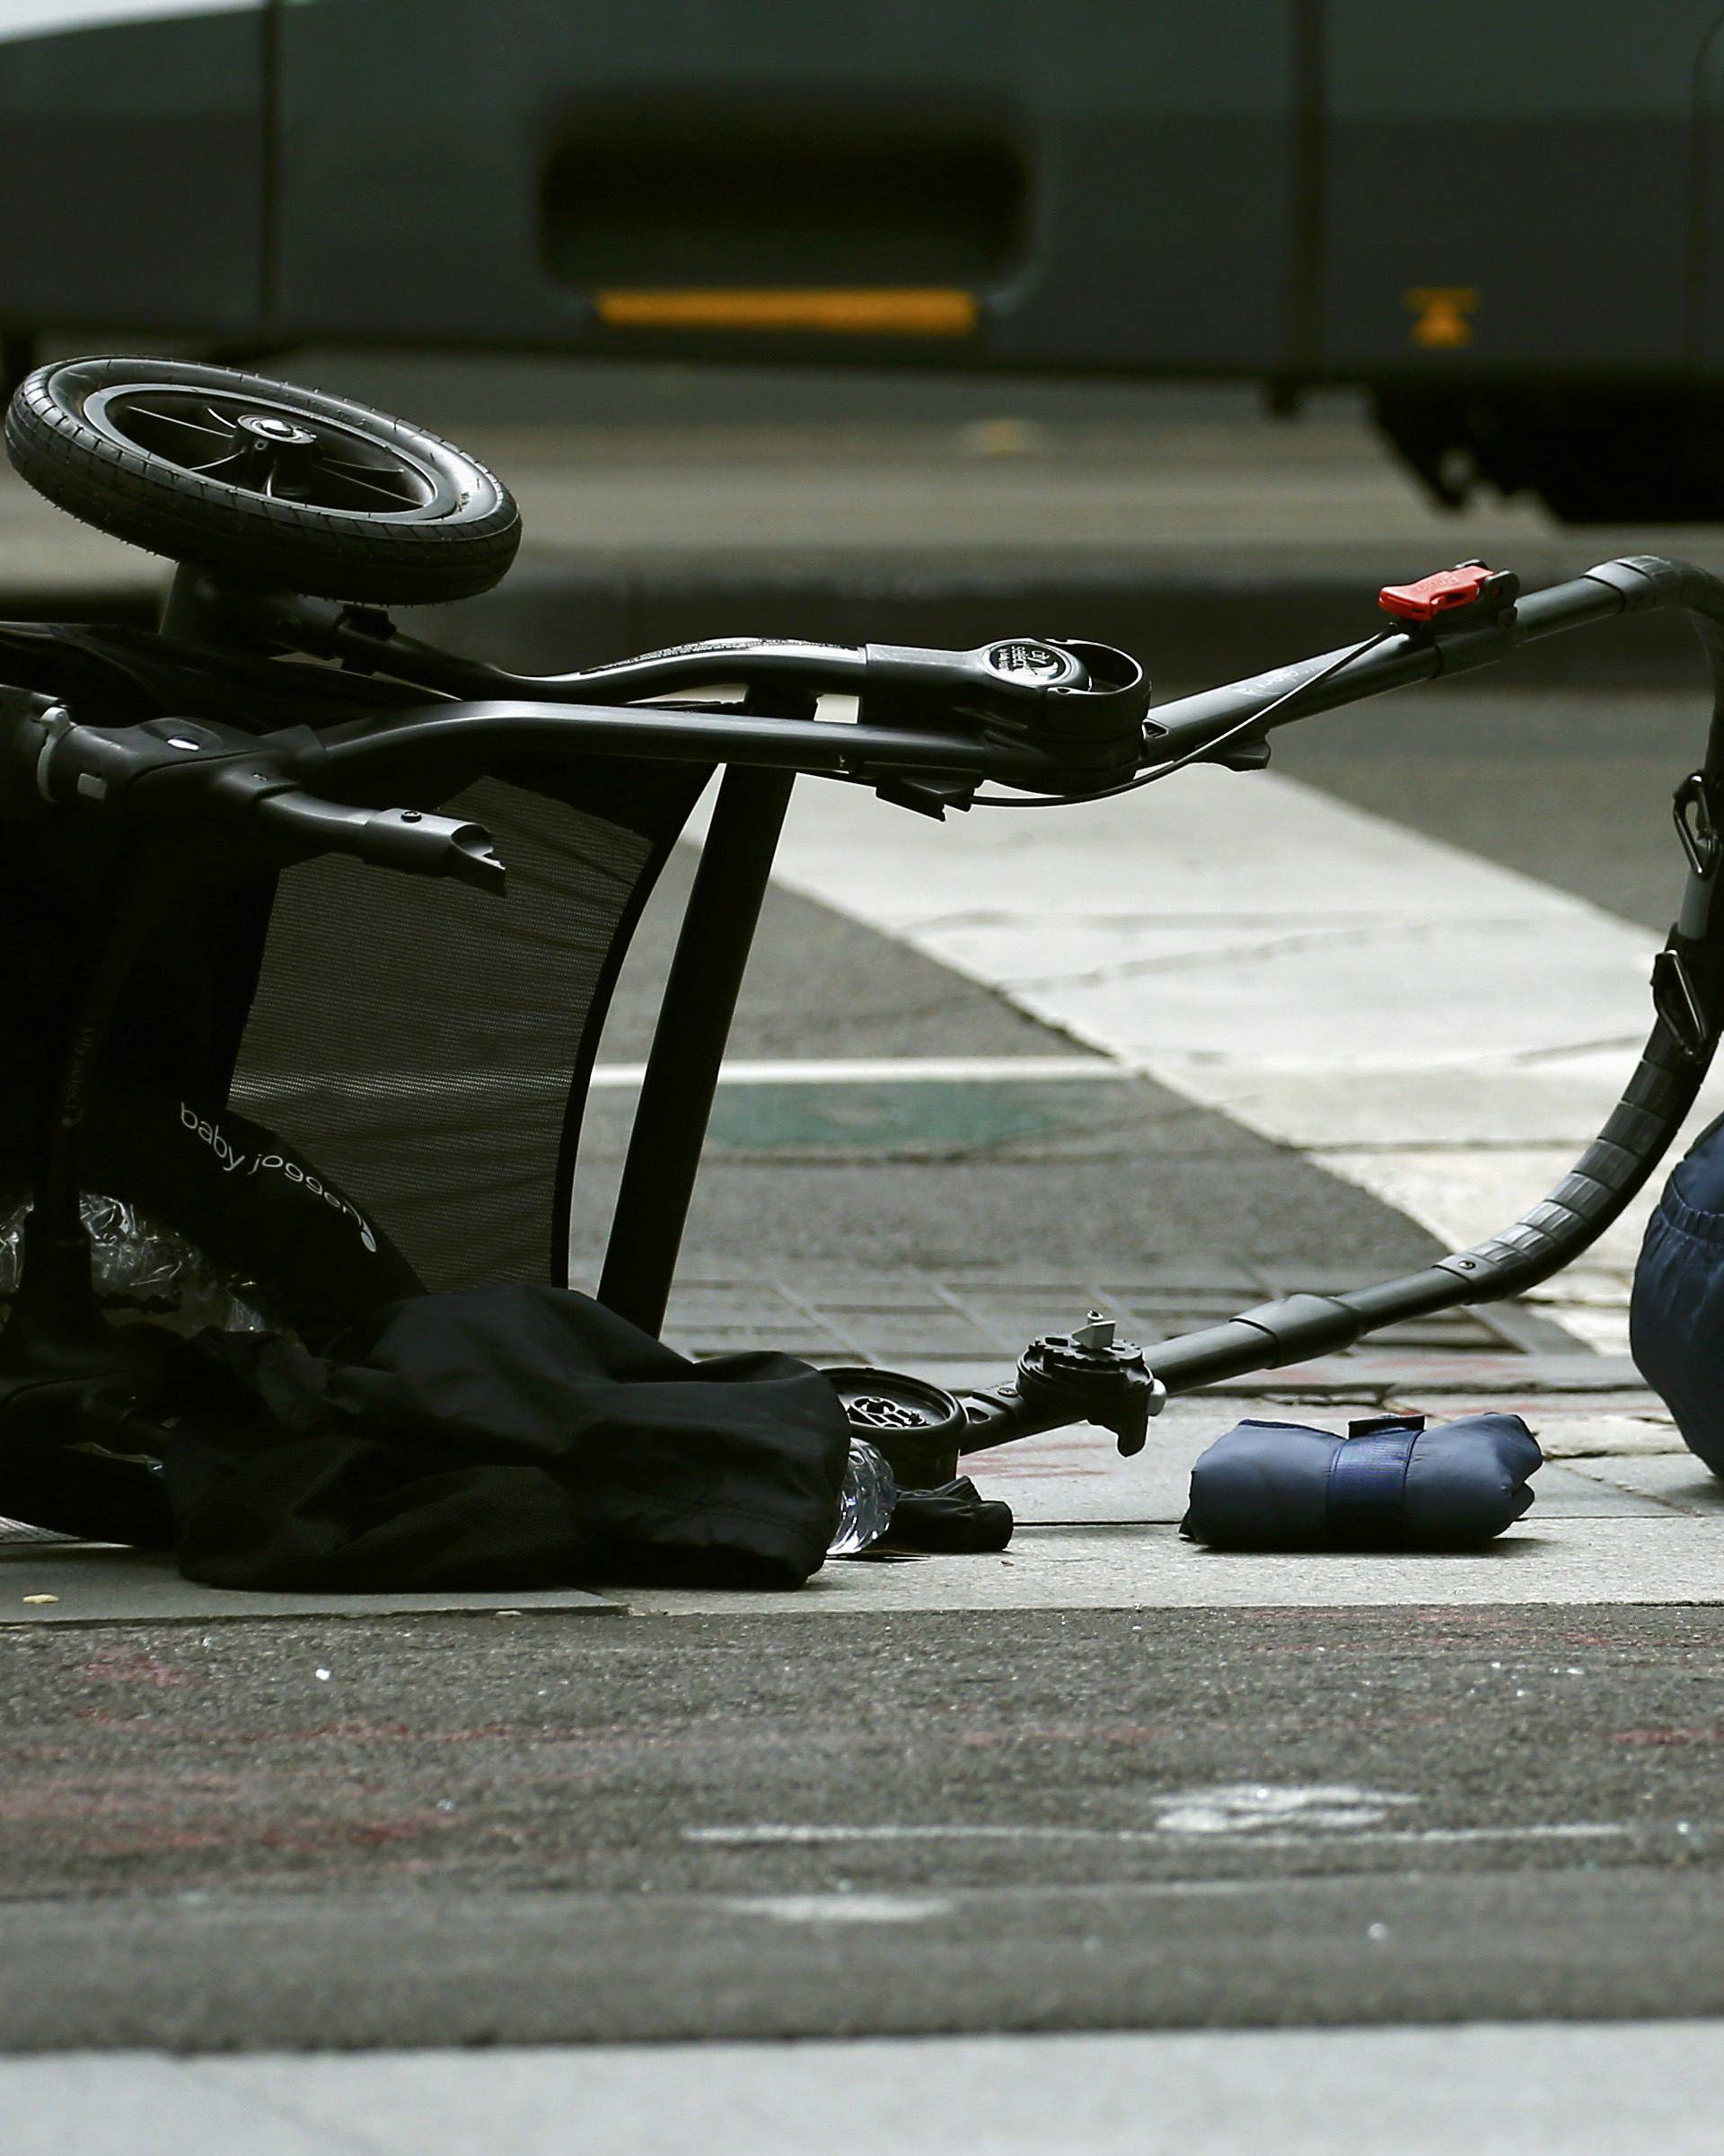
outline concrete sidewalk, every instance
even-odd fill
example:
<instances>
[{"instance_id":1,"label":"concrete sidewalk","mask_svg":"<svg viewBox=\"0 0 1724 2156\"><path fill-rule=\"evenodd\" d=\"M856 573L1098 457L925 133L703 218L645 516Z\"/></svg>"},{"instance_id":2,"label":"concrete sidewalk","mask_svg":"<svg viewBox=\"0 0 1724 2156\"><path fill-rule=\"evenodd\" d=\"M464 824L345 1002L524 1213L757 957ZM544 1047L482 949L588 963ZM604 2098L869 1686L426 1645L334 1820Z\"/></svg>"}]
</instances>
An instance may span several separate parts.
<instances>
[{"instance_id":1,"label":"concrete sidewalk","mask_svg":"<svg viewBox=\"0 0 1724 2156\"><path fill-rule=\"evenodd\" d=\"M1624 1363L1583 1353L1560 1357L1368 1351L1173 1402L1154 1423L1143 1454L1121 1459L1105 1432L1077 1427L967 1456L963 1466L986 1494L1011 1503L1018 1529L1004 1554L834 1561L796 1594L731 1588L616 1588L599 1597L574 1591L339 1597L237 1593L182 1581L168 1559L17 1532L0 1541L0 1628L142 1625L319 1618L354 1622L505 1612L515 1618L628 1611L657 1616L768 1615L786 1623L913 1612L1288 1608L1724 1603L1724 1489L1682 1445L1667 1414ZM1333 1430L1390 1406L1418 1408L1435 1422L1482 1409L1523 1415L1546 1451L1532 1512L1504 1537L1471 1553L1273 1555L1209 1553L1179 1537L1192 1468L1203 1448L1236 1420L1299 1421ZM998 1382L998 1366L920 1360L917 1372L952 1387Z\"/></svg>"},{"instance_id":2,"label":"concrete sidewalk","mask_svg":"<svg viewBox=\"0 0 1724 2156\"><path fill-rule=\"evenodd\" d=\"M190 2147L243 2147L250 2156L459 2156L497 2148L513 2156L566 2156L576 2145L613 2156L801 2156L840 2128L846 2156L1255 2156L1271 2142L1279 2156L1334 2156L1337 2151L1393 2149L1397 2156L1713 2156L1724 2053L1716 2022L1256 2034L1208 2033L805 2045L384 2054L358 2058L81 2057L0 2064L8 2156L178 2156Z\"/></svg>"},{"instance_id":3,"label":"concrete sidewalk","mask_svg":"<svg viewBox=\"0 0 1724 2156\"><path fill-rule=\"evenodd\" d=\"M1409 1357L1365 1352L1332 1364L1241 1383L1168 1404L1140 1456L1122 1460L1104 1432L1075 1428L966 1457L963 1466L986 1494L1011 1503L1019 1528L1003 1555L832 1562L796 1597L681 1588L629 1590L620 1596L634 1611L668 1615L751 1611L787 1619L922 1610L1324 1608L1590 1603L1697 1604L1724 1602L1724 1488L1682 1444L1667 1414L1628 1368L1596 1357L1503 1359L1491 1369L1474 1355ZM1210 1553L1179 1537L1192 1466L1202 1449L1236 1420L1297 1421L1335 1430L1391 1405L1426 1411L1433 1423L1482 1409L1523 1415L1546 1451L1532 1511L1509 1534L1473 1553L1272 1555ZM919 1373L950 1385L998 1380L998 1371L923 1362Z\"/></svg>"}]
</instances>

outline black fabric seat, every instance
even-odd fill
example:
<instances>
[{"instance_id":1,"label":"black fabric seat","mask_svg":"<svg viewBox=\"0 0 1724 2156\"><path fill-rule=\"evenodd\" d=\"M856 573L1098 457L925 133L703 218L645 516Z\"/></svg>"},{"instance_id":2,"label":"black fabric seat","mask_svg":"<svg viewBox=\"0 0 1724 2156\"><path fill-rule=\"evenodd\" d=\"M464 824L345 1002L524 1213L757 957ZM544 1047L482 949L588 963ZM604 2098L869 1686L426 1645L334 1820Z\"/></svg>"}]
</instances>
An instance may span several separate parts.
<instances>
[{"instance_id":1,"label":"black fabric seat","mask_svg":"<svg viewBox=\"0 0 1724 2156\"><path fill-rule=\"evenodd\" d=\"M31 1149L84 977L117 911L143 908L151 919L92 1084L86 1150L111 1191L195 1241L217 1225L184 1131L204 1129L203 1146L274 1160L276 1180L312 1177L358 1215L400 1264L376 1269L375 1296L500 1280L566 1284L575 1158L592 1060L635 921L711 770L690 764L628 764L590 760L513 768L443 798L429 779L413 804L474 816L490 828L511 870L507 898L325 858L273 873L218 845L180 844L128 856L103 826L63 818L11 831L0 865L0 997L12 1048L0 1069L0 1227L15 1248ZM78 690L88 718L120 725L166 714L181 679L145 638L63 630L13 632L0 659L47 692ZM400 694L327 669L208 656L189 667L202 716L244 724L266 682L289 672L321 718ZM277 1225L218 1254L254 1280L262 1301L316 1337L329 1336L327 1234L299 1251Z\"/></svg>"}]
</instances>

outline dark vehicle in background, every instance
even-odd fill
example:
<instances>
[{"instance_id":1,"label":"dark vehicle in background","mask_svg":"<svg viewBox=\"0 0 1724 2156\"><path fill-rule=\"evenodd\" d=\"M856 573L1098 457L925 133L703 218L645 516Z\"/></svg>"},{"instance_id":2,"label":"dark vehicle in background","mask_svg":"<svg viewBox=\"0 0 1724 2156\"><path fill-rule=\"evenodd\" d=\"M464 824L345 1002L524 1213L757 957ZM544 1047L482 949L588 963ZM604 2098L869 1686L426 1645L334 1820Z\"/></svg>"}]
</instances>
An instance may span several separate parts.
<instances>
[{"instance_id":1,"label":"dark vehicle in background","mask_svg":"<svg viewBox=\"0 0 1724 2156\"><path fill-rule=\"evenodd\" d=\"M260 356L307 342L908 365L1258 381L1288 410L1311 385L1362 385L1394 446L1446 500L1480 482L1536 491L1569 520L1724 517L1724 12L1718 0L1666 0L1626 13L1598 0L1454 0L1424 11L1348 0L645 0L621 9L536 0L0 0L0 330L15 375L46 335L180 339L217 357Z\"/></svg>"}]
</instances>

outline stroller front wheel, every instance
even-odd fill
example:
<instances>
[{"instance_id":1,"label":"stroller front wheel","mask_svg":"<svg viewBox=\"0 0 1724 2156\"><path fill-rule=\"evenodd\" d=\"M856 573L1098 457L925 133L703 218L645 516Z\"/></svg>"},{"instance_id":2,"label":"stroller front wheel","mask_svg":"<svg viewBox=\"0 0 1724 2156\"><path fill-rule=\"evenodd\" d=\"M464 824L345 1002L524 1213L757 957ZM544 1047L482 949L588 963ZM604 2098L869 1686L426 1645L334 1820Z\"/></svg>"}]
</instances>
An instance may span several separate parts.
<instances>
[{"instance_id":1,"label":"stroller front wheel","mask_svg":"<svg viewBox=\"0 0 1724 2156\"><path fill-rule=\"evenodd\" d=\"M223 579L339 600L410 605L458 600L490 589L508 569L520 541L520 515L506 488L481 463L438 436L339 396L226 369L176 360L103 357L57 361L30 374L13 394L4 426L7 453L22 477L59 507L114 536Z\"/></svg>"}]
</instances>

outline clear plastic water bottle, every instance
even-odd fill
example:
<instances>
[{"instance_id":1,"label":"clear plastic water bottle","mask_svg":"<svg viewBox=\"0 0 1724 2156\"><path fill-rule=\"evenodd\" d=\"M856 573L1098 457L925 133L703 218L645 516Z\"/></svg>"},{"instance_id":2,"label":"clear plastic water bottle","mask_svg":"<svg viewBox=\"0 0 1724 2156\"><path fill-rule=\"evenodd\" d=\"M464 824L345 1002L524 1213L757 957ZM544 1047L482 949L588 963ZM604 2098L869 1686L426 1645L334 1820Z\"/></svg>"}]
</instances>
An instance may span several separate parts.
<instances>
[{"instance_id":1,"label":"clear plastic water bottle","mask_svg":"<svg viewBox=\"0 0 1724 2156\"><path fill-rule=\"evenodd\" d=\"M899 1495L893 1471L878 1449L861 1437L852 1436L843 1483L838 1527L827 1554L834 1557L858 1554L885 1535Z\"/></svg>"}]
</instances>

